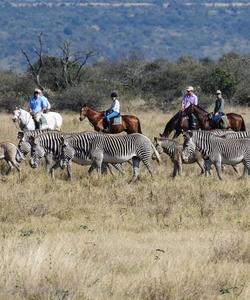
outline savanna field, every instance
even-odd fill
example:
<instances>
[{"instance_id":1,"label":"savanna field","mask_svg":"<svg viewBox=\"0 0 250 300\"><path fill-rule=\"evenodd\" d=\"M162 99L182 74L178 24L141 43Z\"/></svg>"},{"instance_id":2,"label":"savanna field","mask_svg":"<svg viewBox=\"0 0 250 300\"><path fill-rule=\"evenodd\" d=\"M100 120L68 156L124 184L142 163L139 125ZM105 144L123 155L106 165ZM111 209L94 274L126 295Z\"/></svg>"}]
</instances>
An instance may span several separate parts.
<instances>
[{"instance_id":1,"label":"savanna field","mask_svg":"<svg viewBox=\"0 0 250 300\"><path fill-rule=\"evenodd\" d=\"M199 176L200 170L197 165L183 166L183 177L171 178L172 164L166 155L162 154L162 162L160 166L153 160L154 178L150 177L145 167L141 165L141 181L136 184L128 184L132 171L131 165L124 166L127 174L123 175L117 173L100 178L94 173L90 178L87 173L88 167L73 165L73 182L66 181L66 171L61 170L55 171L56 179L53 183L42 164L38 169L31 169L28 164L28 160L21 164L22 172L20 181L16 173L0 177L0 299L27 299L31 300L42 299L148 299L152 300L179 299L250 299L250 180L240 180L230 167L226 167L223 182L219 181L214 170L212 177L207 178ZM143 133L152 139L161 132L171 115L158 112L145 112L137 111L136 115L141 119ZM17 143L17 130L9 114L0 114L1 125L0 134L0 141L9 140ZM77 113L64 114L63 131L75 131L92 130L87 120L79 122ZM248 129L250 129L250 109L234 108L235 112L243 114ZM6 162L1 162L2 172L6 167Z\"/></svg>"}]
</instances>

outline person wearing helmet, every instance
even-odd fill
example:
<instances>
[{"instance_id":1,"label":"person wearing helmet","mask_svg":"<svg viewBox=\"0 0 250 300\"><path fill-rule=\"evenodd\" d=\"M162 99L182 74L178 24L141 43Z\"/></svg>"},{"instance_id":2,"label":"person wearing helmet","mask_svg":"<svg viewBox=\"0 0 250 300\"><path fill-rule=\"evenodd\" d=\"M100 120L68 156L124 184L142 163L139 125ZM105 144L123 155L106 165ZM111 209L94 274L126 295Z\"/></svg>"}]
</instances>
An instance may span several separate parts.
<instances>
[{"instance_id":1,"label":"person wearing helmet","mask_svg":"<svg viewBox=\"0 0 250 300\"><path fill-rule=\"evenodd\" d=\"M50 105L46 97L43 96L41 90L36 88L33 95L29 100L29 110L34 120L35 124L35 129L40 129L40 121L42 113L47 110ZM42 98L41 96L42 94Z\"/></svg>"},{"instance_id":2,"label":"person wearing helmet","mask_svg":"<svg viewBox=\"0 0 250 300\"><path fill-rule=\"evenodd\" d=\"M224 110L224 100L222 96L222 94L220 90L217 90L216 93L216 97L214 109L212 117L212 121L216 124L219 124L220 121L222 116L225 115Z\"/></svg>"},{"instance_id":3,"label":"person wearing helmet","mask_svg":"<svg viewBox=\"0 0 250 300\"><path fill-rule=\"evenodd\" d=\"M112 119L119 116L120 114L120 104L118 98L118 94L116 92L112 92L111 95L112 103L110 109L109 109L105 112L104 121L106 121L107 128L105 128L105 131L108 131L110 128L111 123L110 125ZM105 125L105 122L104 123Z\"/></svg>"},{"instance_id":4,"label":"person wearing helmet","mask_svg":"<svg viewBox=\"0 0 250 300\"><path fill-rule=\"evenodd\" d=\"M189 107L191 105L198 105L198 97L193 93L194 89L192 86L188 86L186 90L186 94L184 96L182 100L182 111L183 111ZM190 114L189 115L189 125L191 129L195 129L196 127L197 120L194 114L192 113Z\"/></svg>"}]
</instances>

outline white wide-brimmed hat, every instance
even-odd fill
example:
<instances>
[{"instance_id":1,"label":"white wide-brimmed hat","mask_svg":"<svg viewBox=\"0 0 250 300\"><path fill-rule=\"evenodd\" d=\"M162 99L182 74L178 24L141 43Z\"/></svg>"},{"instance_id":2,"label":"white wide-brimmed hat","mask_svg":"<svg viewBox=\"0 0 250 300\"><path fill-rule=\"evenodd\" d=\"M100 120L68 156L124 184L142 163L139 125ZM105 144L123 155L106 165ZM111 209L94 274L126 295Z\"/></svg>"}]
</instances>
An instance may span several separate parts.
<instances>
[{"instance_id":1,"label":"white wide-brimmed hat","mask_svg":"<svg viewBox=\"0 0 250 300\"><path fill-rule=\"evenodd\" d=\"M191 86L188 86L186 90L189 91L193 91L195 89Z\"/></svg>"},{"instance_id":2,"label":"white wide-brimmed hat","mask_svg":"<svg viewBox=\"0 0 250 300\"><path fill-rule=\"evenodd\" d=\"M34 91L34 93L38 93L41 94L43 92L38 88L37 87Z\"/></svg>"},{"instance_id":3,"label":"white wide-brimmed hat","mask_svg":"<svg viewBox=\"0 0 250 300\"><path fill-rule=\"evenodd\" d=\"M220 90L218 90L217 89L216 94L222 94Z\"/></svg>"}]
</instances>

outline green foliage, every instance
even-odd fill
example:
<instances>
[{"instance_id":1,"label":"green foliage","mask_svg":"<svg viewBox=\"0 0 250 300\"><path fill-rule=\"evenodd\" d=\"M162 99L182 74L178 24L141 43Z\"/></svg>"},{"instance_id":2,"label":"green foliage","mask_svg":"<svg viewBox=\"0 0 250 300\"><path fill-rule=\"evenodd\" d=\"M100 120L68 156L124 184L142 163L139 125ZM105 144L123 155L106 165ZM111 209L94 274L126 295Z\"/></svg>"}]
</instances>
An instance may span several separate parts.
<instances>
[{"instance_id":1,"label":"green foliage","mask_svg":"<svg viewBox=\"0 0 250 300\"><path fill-rule=\"evenodd\" d=\"M181 100L187 85L193 85L198 96L200 105L206 108L213 104L216 90L221 89L226 103L246 105L250 105L250 86L248 80L250 73L250 60L247 56L225 56L218 61L205 60L199 61L189 57L183 57L175 63L163 59L151 61L142 60L137 57L127 58L110 63L104 62L83 68L77 84L65 86L60 58L49 56L44 57L44 66L40 75L41 82L48 92L48 96L54 109L78 110L79 104L87 103L98 110L104 110L110 103L110 92L114 90L118 91L124 107L136 104L133 100L138 99L143 108L157 108L165 111L172 108L179 109ZM33 92L34 86L33 79L28 75L2 71L0 75L1 84L0 91L0 108L10 110L17 104L23 104ZM79 65L77 63L72 67L77 69Z\"/></svg>"}]
</instances>

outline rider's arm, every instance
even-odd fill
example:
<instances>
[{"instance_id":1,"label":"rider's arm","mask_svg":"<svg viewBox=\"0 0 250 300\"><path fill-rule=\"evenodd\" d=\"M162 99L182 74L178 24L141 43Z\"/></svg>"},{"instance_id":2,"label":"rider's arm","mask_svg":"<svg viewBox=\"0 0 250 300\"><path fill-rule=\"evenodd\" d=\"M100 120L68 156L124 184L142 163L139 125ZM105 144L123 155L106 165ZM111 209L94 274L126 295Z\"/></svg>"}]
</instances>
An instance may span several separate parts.
<instances>
[{"instance_id":1,"label":"rider's arm","mask_svg":"<svg viewBox=\"0 0 250 300\"><path fill-rule=\"evenodd\" d=\"M195 98L194 101L194 105L196 105L197 107L198 103L198 98L195 94L194 97Z\"/></svg>"}]
</instances>

